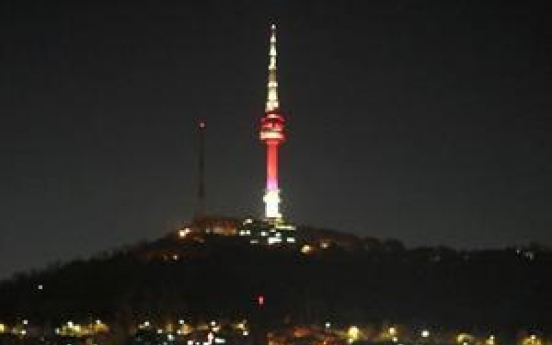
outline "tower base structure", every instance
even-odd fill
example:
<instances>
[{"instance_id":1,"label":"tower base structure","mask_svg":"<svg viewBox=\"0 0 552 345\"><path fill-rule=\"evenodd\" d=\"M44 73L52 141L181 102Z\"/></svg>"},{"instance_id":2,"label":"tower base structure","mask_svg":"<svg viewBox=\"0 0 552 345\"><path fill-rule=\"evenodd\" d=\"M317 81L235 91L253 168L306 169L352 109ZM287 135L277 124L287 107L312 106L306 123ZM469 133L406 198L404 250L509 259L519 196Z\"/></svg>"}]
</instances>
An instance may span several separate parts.
<instances>
[{"instance_id":1,"label":"tower base structure","mask_svg":"<svg viewBox=\"0 0 552 345\"><path fill-rule=\"evenodd\" d=\"M279 205L281 201L280 194L280 189L273 189L271 190L266 190L264 195L263 200L265 204L265 220L270 221L277 222L282 220L282 215L279 210Z\"/></svg>"}]
</instances>

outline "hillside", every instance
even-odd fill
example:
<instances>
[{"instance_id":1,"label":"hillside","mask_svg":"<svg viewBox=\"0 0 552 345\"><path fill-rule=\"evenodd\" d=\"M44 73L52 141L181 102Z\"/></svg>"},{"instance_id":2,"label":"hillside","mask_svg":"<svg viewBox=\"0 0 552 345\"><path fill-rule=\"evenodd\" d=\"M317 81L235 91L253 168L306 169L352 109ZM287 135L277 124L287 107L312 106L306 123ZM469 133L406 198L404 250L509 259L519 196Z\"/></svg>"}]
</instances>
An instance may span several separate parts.
<instances>
[{"instance_id":1,"label":"hillside","mask_svg":"<svg viewBox=\"0 0 552 345\"><path fill-rule=\"evenodd\" d=\"M444 247L407 249L397 240L382 241L372 238L361 238L333 231L299 227L297 245L277 247L251 245L239 236L206 235L181 238L172 233L160 239L101 254L95 257L52 266L47 269L19 275L0 283L0 320L13 323L24 317L43 324L58 324L71 320L97 318L124 325L132 325L147 319L168 319L182 315L195 320L248 318L254 310L256 296L263 295L266 300L267 321L271 323L292 322L301 324L335 320L340 323L389 321L413 325L437 325L458 329L512 332L523 329L552 330L552 319L548 316L552 306L552 253L548 249L537 246L496 250L458 251Z\"/></svg>"}]
</instances>

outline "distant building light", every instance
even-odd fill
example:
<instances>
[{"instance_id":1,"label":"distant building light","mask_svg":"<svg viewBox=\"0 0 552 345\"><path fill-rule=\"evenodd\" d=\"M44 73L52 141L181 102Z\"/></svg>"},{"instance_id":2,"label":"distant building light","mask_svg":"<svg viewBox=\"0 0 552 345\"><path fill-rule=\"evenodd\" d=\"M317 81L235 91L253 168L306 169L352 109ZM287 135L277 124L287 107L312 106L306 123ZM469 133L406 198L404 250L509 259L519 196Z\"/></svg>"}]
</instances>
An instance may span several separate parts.
<instances>
[{"instance_id":1,"label":"distant building light","mask_svg":"<svg viewBox=\"0 0 552 345\"><path fill-rule=\"evenodd\" d=\"M160 334L164 333L163 332L163 330L161 329L157 329L157 333Z\"/></svg>"},{"instance_id":2,"label":"distant building light","mask_svg":"<svg viewBox=\"0 0 552 345\"><path fill-rule=\"evenodd\" d=\"M286 241L289 243L294 243L296 242L295 238L291 237L287 237L289 238L286 238Z\"/></svg>"},{"instance_id":3,"label":"distant building light","mask_svg":"<svg viewBox=\"0 0 552 345\"><path fill-rule=\"evenodd\" d=\"M326 322L325 324L325 328L327 329L331 328L331 323L330 322Z\"/></svg>"},{"instance_id":4,"label":"distant building light","mask_svg":"<svg viewBox=\"0 0 552 345\"><path fill-rule=\"evenodd\" d=\"M360 331L358 327L356 326L350 326L347 331L348 341L350 343L351 343L359 339L360 333Z\"/></svg>"},{"instance_id":5,"label":"distant building light","mask_svg":"<svg viewBox=\"0 0 552 345\"><path fill-rule=\"evenodd\" d=\"M249 334L250 333L246 330L243 330L242 335L244 336L248 336Z\"/></svg>"},{"instance_id":6,"label":"distant building light","mask_svg":"<svg viewBox=\"0 0 552 345\"><path fill-rule=\"evenodd\" d=\"M268 234L266 231L261 231L260 235L261 233L261 236L265 237L269 235Z\"/></svg>"},{"instance_id":7,"label":"distant building light","mask_svg":"<svg viewBox=\"0 0 552 345\"><path fill-rule=\"evenodd\" d=\"M28 325L29 321L26 319L25 318L22 322L23 325Z\"/></svg>"},{"instance_id":8,"label":"distant building light","mask_svg":"<svg viewBox=\"0 0 552 345\"><path fill-rule=\"evenodd\" d=\"M178 236L181 238L183 238L187 236L191 232L190 228L183 228L185 229L180 229L178 232Z\"/></svg>"},{"instance_id":9,"label":"distant building light","mask_svg":"<svg viewBox=\"0 0 552 345\"><path fill-rule=\"evenodd\" d=\"M181 319L177 322L181 325L184 325L185 324L185 320Z\"/></svg>"},{"instance_id":10,"label":"distant building light","mask_svg":"<svg viewBox=\"0 0 552 345\"><path fill-rule=\"evenodd\" d=\"M270 245L278 243L281 243L282 242L281 238L269 237L268 240L268 244Z\"/></svg>"},{"instance_id":11,"label":"distant building light","mask_svg":"<svg viewBox=\"0 0 552 345\"><path fill-rule=\"evenodd\" d=\"M242 223L245 224L249 224L253 223L253 219L249 218L248 218Z\"/></svg>"},{"instance_id":12,"label":"distant building light","mask_svg":"<svg viewBox=\"0 0 552 345\"><path fill-rule=\"evenodd\" d=\"M301 253L305 254L309 254L312 253L313 249L313 247L309 245L305 245L301 247Z\"/></svg>"},{"instance_id":13,"label":"distant building light","mask_svg":"<svg viewBox=\"0 0 552 345\"><path fill-rule=\"evenodd\" d=\"M212 344L214 339L215 339L215 337L213 333L211 332L209 332L207 336L207 342L203 344Z\"/></svg>"},{"instance_id":14,"label":"distant building light","mask_svg":"<svg viewBox=\"0 0 552 345\"><path fill-rule=\"evenodd\" d=\"M38 290L43 290L43 288L44 288L42 284L39 284L37 287Z\"/></svg>"},{"instance_id":15,"label":"distant building light","mask_svg":"<svg viewBox=\"0 0 552 345\"><path fill-rule=\"evenodd\" d=\"M431 335L430 334L429 330L428 330L425 329L421 331L421 335L423 338L427 338Z\"/></svg>"}]
</instances>

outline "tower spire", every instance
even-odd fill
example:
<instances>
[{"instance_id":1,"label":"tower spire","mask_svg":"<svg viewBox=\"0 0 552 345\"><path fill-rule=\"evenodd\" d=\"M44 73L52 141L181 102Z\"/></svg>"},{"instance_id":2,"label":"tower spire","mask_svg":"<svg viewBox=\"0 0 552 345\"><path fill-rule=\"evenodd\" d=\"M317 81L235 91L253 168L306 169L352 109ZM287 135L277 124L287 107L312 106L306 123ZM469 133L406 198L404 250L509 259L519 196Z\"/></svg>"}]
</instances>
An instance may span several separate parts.
<instances>
[{"instance_id":1,"label":"tower spire","mask_svg":"<svg viewBox=\"0 0 552 345\"><path fill-rule=\"evenodd\" d=\"M276 25L272 23L271 28L271 32L269 54L268 80L267 89L267 98L265 111L268 113L279 109L278 91L277 72L277 66L276 29Z\"/></svg>"}]
</instances>

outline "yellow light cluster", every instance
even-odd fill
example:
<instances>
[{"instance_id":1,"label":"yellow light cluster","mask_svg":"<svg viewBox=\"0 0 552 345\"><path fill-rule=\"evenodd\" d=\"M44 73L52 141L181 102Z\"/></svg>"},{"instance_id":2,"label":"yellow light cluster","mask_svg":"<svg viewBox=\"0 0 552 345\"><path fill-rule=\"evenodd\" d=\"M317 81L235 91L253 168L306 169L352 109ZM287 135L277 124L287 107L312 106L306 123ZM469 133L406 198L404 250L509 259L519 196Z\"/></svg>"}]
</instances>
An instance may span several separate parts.
<instances>
[{"instance_id":1,"label":"yellow light cluster","mask_svg":"<svg viewBox=\"0 0 552 345\"><path fill-rule=\"evenodd\" d=\"M457 344L460 345L465 345L472 344L476 341L475 340L474 336L471 335L466 333L461 333L457 335L456 340Z\"/></svg>"},{"instance_id":2,"label":"yellow light cluster","mask_svg":"<svg viewBox=\"0 0 552 345\"><path fill-rule=\"evenodd\" d=\"M180 238L184 238L191 233L191 230L188 228L183 228L185 229L180 229L178 232L179 239Z\"/></svg>"},{"instance_id":3,"label":"yellow light cluster","mask_svg":"<svg viewBox=\"0 0 552 345\"><path fill-rule=\"evenodd\" d=\"M536 335L532 334L522 339L521 344L524 345L541 345L543 344L543 340L539 337Z\"/></svg>"},{"instance_id":4,"label":"yellow light cluster","mask_svg":"<svg viewBox=\"0 0 552 345\"><path fill-rule=\"evenodd\" d=\"M306 254L306 255L311 254L314 250L314 248L310 245L303 245L301 248L301 253Z\"/></svg>"},{"instance_id":5,"label":"yellow light cluster","mask_svg":"<svg viewBox=\"0 0 552 345\"><path fill-rule=\"evenodd\" d=\"M76 324L71 321L69 321L65 324L58 328L56 328L56 334L64 336L77 336L77 337L96 334L101 333L109 332L109 327L100 320L96 320L95 322L90 324L84 325Z\"/></svg>"},{"instance_id":6,"label":"yellow light cluster","mask_svg":"<svg viewBox=\"0 0 552 345\"><path fill-rule=\"evenodd\" d=\"M496 340L494 335L490 335L485 341L485 345L496 345Z\"/></svg>"},{"instance_id":7,"label":"yellow light cluster","mask_svg":"<svg viewBox=\"0 0 552 345\"><path fill-rule=\"evenodd\" d=\"M360 336L360 329L356 326L350 326L347 331L347 336L349 344L358 340Z\"/></svg>"}]
</instances>

